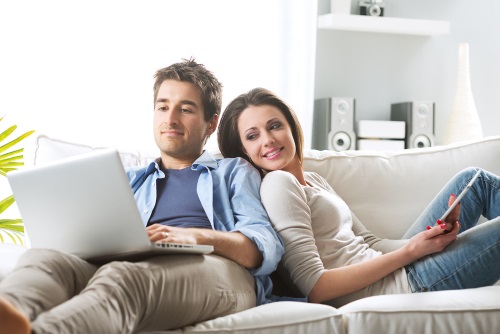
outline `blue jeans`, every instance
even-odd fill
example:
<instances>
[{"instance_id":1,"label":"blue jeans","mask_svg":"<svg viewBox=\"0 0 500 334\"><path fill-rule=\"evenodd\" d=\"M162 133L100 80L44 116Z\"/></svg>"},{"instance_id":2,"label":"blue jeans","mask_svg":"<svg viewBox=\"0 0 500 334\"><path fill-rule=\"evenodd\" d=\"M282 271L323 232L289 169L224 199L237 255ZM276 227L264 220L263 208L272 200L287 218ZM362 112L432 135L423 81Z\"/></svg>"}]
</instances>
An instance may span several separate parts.
<instances>
[{"instance_id":1,"label":"blue jeans","mask_svg":"<svg viewBox=\"0 0 500 334\"><path fill-rule=\"evenodd\" d=\"M492 285L500 279L500 178L496 175L482 170L479 177L466 195L461 200L459 221L461 226L457 240L439 253L432 254L406 266L409 284L413 292L419 292L471 288ZM459 173L448 182L402 238L410 238L414 235L424 230L427 225L434 226L437 220L445 211L448 207L448 199L452 193L458 195L466 186L478 169L474 168L467 168ZM485 223L477 224L478 219L482 215L489 220Z\"/></svg>"}]
</instances>

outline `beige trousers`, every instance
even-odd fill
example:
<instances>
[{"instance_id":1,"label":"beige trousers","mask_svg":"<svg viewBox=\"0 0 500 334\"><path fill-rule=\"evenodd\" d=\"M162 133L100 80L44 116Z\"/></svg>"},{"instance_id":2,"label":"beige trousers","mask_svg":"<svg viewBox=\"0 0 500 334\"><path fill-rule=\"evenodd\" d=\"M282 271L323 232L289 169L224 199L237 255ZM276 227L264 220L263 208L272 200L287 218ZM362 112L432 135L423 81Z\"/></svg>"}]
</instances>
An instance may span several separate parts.
<instances>
[{"instance_id":1,"label":"beige trousers","mask_svg":"<svg viewBox=\"0 0 500 334\"><path fill-rule=\"evenodd\" d=\"M15 269L0 284L0 294L30 317L34 333L132 333L141 331L173 329L244 310L256 305L256 299L254 279L246 269L232 261L215 255L173 255L153 257L139 262L113 262L100 266L93 265L77 257L52 250L30 249L20 259Z\"/></svg>"}]
</instances>

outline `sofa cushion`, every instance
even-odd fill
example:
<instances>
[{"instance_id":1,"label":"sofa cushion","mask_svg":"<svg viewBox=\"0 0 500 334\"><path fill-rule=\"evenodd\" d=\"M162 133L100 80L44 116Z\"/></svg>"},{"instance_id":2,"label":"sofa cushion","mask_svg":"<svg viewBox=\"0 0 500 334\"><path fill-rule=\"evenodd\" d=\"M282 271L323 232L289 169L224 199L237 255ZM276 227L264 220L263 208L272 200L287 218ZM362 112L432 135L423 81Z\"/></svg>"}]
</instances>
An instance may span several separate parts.
<instances>
[{"instance_id":1,"label":"sofa cushion","mask_svg":"<svg viewBox=\"0 0 500 334\"><path fill-rule=\"evenodd\" d=\"M339 310L344 316L347 333L410 333L498 333L499 327L500 304L498 300L500 293L500 285L482 288L394 295L378 296L365 298L343 306Z\"/></svg>"},{"instance_id":2,"label":"sofa cushion","mask_svg":"<svg viewBox=\"0 0 500 334\"><path fill-rule=\"evenodd\" d=\"M194 326L189 326L179 330L173 331L154 332L157 333L219 333L252 334L256 333L263 334L284 333L291 334L314 333L345 333L342 316L335 308L320 304L310 304L298 302L293 302L283 301L263 305L241 312L200 323Z\"/></svg>"},{"instance_id":3,"label":"sofa cushion","mask_svg":"<svg viewBox=\"0 0 500 334\"><path fill-rule=\"evenodd\" d=\"M31 150L28 149L26 155L26 165L38 165L48 163L57 160L105 148L70 142L49 137L45 135L40 135L35 138L34 144ZM116 148L119 152L122 162L125 167L140 166L146 165L153 160L156 156L152 154L146 154L142 155L140 151L126 148Z\"/></svg>"}]
</instances>

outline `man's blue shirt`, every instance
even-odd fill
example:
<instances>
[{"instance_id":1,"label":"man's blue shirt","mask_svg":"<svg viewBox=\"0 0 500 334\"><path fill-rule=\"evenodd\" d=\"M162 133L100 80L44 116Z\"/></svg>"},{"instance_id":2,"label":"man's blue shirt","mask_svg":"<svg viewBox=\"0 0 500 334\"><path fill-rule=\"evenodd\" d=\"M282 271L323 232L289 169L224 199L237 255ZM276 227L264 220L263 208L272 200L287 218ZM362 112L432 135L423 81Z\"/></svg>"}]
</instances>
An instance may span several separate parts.
<instances>
[{"instance_id":1,"label":"man's blue shirt","mask_svg":"<svg viewBox=\"0 0 500 334\"><path fill-rule=\"evenodd\" d=\"M192 164L191 169L202 171L197 184L197 194L214 230L240 232L253 241L257 246L263 257L262 266L249 270L255 278L257 290L257 303L262 304L270 301L272 285L269 275L274 271L284 252L284 247L281 239L272 228L266 212L261 203L259 194L261 181L258 171L245 160L240 158L215 159L211 154L206 151ZM146 226L155 206L157 193L156 188L156 179L165 177L164 173L159 169L158 160L145 167L135 167L126 171L145 227Z\"/></svg>"}]
</instances>

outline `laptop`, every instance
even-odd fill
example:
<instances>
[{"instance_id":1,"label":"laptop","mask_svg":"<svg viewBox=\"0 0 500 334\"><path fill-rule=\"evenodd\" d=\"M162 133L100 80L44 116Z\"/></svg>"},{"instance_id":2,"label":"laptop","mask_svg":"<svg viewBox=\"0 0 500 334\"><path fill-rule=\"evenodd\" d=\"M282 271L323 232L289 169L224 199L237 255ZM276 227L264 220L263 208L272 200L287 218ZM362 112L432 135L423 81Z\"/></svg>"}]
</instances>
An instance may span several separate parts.
<instances>
[{"instance_id":1,"label":"laptop","mask_svg":"<svg viewBox=\"0 0 500 334\"><path fill-rule=\"evenodd\" d=\"M32 248L49 248L76 255L90 262L106 262L114 260L136 261L153 255L172 254L207 254L213 252L213 246L155 242L151 243L143 223L119 154L116 149L103 149L59 160L43 165L12 171L6 174L28 235Z\"/></svg>"}]
</instances>

